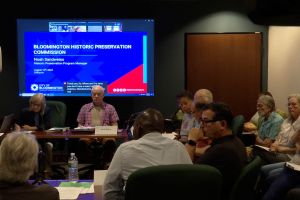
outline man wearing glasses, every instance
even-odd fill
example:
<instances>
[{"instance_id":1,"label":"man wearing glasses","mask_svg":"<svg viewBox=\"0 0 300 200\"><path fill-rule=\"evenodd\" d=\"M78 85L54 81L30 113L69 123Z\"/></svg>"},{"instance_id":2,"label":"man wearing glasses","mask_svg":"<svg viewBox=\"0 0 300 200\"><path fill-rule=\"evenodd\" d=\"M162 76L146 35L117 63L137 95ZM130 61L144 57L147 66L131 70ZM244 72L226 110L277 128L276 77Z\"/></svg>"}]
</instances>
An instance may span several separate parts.
<instances>
[{"instance_id":1,"label":"man wearing glasses","mask_svg":"<svg viewBox=\"0 0 300 200\"><path fill-rule=\"evenodd\" d=\"M194 129L189 133L188 137L188 141L186 144L186 148L192 160L197 164L205 164L213 166L220 170L223 176L223 196L228 197L230 191L233 185L240 174L242 168L246 165L247 157L245 147L238 137L232 134L232 130L231 129L233 117L232 113L230 109L226 104L220 103L212 103L202 106L202 115L200 120L201 126L199 130ZM212 140L212 142L203 155L194 160L195 149L197 141L203 137L207 137Z\"/></svg>"}]
</instances>

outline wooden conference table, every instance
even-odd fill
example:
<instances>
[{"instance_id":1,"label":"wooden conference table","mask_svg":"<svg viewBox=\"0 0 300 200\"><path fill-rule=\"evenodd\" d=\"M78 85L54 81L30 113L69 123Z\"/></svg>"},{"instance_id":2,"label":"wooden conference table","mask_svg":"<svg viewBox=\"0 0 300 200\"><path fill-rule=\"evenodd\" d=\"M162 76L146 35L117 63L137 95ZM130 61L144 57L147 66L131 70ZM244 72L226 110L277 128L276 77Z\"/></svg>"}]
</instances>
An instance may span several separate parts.
<instances>
[{"instance_id":1,"label":"wooden conference table","mask_svg":"<svg viewBox=\"0 0 300 200\"><path fill-rule=\"evenodd\" d=\"M125 137L126 137L126 135L123 131L118 132L118 134L116 135L100 135L90 132L80 132L78 131L74 132L70 130L68 130L63 132L59 131L55 132L56 131L36 131L32 132L36 137L38 139L59 139L78 138L99 138L97 139L112 138L121 139Z\"/></svg>"}]
</instances>

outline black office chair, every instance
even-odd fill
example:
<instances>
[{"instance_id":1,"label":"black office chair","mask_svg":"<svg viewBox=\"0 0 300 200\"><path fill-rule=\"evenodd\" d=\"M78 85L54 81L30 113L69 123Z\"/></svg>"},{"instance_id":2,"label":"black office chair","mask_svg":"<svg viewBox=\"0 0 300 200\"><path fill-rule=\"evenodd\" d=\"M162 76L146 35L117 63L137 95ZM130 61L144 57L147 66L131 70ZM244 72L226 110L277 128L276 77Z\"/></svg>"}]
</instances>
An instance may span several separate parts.
<instances>
[{"instance_id":1,"label":"black office chair","mask_svg":"<svg viewBox=\"0 0 300 200\"><path fill-rule=\"evenodd\" d=\"M67 107L65 103L60 101L47 101L46 103L47 105L50 109L50 114L51 118L50 123L52 127L65 127L65 123L67 111Z\"/></svg>"},{"instance_id":2,"label":"black office chair","mask_svg":"<svg viewBox=\"0 0 300 200\"><path fill-rule=\"evenodd\" d=\"M222 176L219 170L211 166L207 165L178 164L177 164L173 165L162 165L142 168L132 173L128 178L125 188L125 200L164 200L168 199L175 200L188 200L192 199L211 200L219 200L221 196L222 184Z\"/></svg>"},{"instance_id":3,"label":"black office chair","mask_svg":"<svg viewBox=\"0 0 300 200\"><path fill-rule=\"evenodd\" d=\"M66 165L68 157L68 142L67 140L63 140L57 141L52 140L50 141L53 145L53 150L52 152L49 146L47 148L48 154L50 150L51 151L53 160L51 166L53 173L52 177L59 178L65 178L67 172L64 166ZM67 107L65 103L61 101L47 101L46 103L47 105L50 109L50 121L51 127L65 127L65 124L67 112Z\"/></svg>"},{"instance_id":4,"label":"black office chair","mask_svg":"<svg viewBox=\"0 0 300 200\"><path fill-rule=\"evenodd\" d=\"M128 120L125 121L125 128L127 132L128 138L128 140L131 140L133 138L133 134L131 129L134 123L135 119L140 113L141 112L136 112L132 114L131 114Z\"/></svg>"},{"instance_id":5,"label":"black office chair","mask_svg":"<svg viewBox=\"0 0 300 200\"><path fill-rule=\"evenodd\" d=\"M255 142L256 137L255 134L243 134L243 131L245 120L244 116L240 114L241 115L236 115L233 119L232 126L232 130L233 134L234 134L239 137L244 144L246 146L250 146L254 144Z\"/></svg>"},{"instance_id":6,"label":"black office chair","mask_svg":"<svg viewBox=\"0 0 300 200\"><path fill-rule=\"evenodd\" d=\"M245 122L245 120L244 116L240 114L241 115L237 115L233 118L232 125L232 130L233 134L239 136L240 138L240 134L241 135L243 131L243 127Z\"/></svg>"},{"instance_id":7,"label":"black office chair","mask_svg":"<svg viewBox=\"0 0 300 200\"><path fill-rule=\"evenodd\" d=\"M169 133L175 132L176 130L175 124L174 123L172 119L164 119L164 132Z\"/></svg>"},{"instance_id":8,"label":"black office chair","mask_svg":"<svg viewBox=\"0 0 300 200\"><path fill-rule=\"evenodd\" d=\"M232 189L230 197L230 200L242 200L240 199L247 200L254 200L256 197L255 189L259 176L261 167L263 164L263 160L258 156L257 155L254 159L243 168L240 175L236 181Z\"/></svg>"},{"instance_id":9,"label":"black office chair","mask_svg":"<svg viewBox=\"0 0 300 200\"><path fill-rule=\"evenodd\" d=\"M84 142L81 144L91 152L91 156L90 161L86 162L81 162L82 167L79 167L79 174L81 179L93 179L94 171L95 170L104 170L108 169L110 163L117 147L116 148L116 143L112 140L108 140L105 142L95 140L95 141L91 142L87 147L84 143Z\"/></svg>"}]
</instances>

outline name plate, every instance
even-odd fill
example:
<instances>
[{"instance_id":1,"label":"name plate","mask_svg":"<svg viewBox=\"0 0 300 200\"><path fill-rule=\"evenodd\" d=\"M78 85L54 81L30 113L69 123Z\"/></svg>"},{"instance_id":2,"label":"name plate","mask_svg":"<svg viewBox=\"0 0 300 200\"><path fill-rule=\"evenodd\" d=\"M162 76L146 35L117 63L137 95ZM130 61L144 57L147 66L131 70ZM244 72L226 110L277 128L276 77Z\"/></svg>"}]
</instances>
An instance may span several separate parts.
<instances>
[{"instance_id":1,"label":"name plate","mask_svg":"<svg viewBox=\"0 0 300 200\"><path fill-rule=\"evenodd\" d=\"M116 126L95 126L95 135L108 135L117 136L117 131L118 127Z\"/></svg>"}]
</instances>

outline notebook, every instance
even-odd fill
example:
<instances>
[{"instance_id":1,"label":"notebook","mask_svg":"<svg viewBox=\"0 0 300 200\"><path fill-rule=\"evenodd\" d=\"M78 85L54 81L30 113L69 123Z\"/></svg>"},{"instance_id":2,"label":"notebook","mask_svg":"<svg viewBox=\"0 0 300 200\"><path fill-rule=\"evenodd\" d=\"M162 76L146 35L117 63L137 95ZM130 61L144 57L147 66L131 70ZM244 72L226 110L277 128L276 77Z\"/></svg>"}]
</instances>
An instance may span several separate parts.
<instances>
[{"instance_id":1,"label":"notebook","mask_svg":"<svg viewBox=\"0 0 300 200\"><path fill-rule=\"evenodd\" d=\"M11 127L13 126L14 122L14 115L12 112L11 114L4 116L2 124L0 129L0 133L6 133L11 131Z\"/></svg>"}]
</instances>

